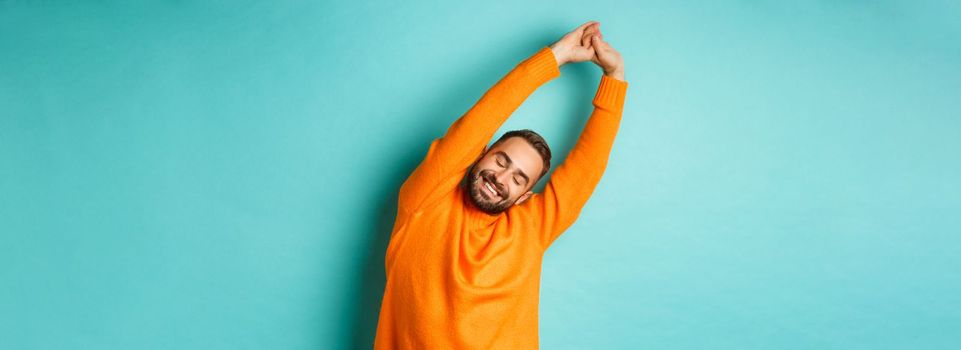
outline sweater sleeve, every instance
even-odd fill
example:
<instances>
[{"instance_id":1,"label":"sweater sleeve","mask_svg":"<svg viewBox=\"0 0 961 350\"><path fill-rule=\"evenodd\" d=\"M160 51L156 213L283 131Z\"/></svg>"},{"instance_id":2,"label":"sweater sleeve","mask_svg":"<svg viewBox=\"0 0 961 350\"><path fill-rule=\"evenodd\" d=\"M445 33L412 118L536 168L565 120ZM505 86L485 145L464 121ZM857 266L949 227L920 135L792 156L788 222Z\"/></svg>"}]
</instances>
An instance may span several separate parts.
<instances>
[{"instance_id":1,"label":"sweater sleeve","mask_svg":"<svg viewBox=\"0 0 961 350\"><path fill-rule=\"evenodd\" d=\"M572 225L599 182L605 169L620 122L627 88L627 82L606 76L602 76L597 92L593 100L594 109L578 140L563 163L553 173L543 192L531 199L532 209L541 218L540 239L545 250L565 229Z\"/></svg>"},{"instance_id":2,"label":"sweater sleeve","mask_svg":"<svg viewBox=\"0 0 961 350\"><path fill-rule=\"evenodd\" d=\"M528 58L518 64L492 87L463 115L452 124L443 136L431 142L425 158L406 180L400 189L398 208L409 213L416 212L426 204L455 189L463 173L476 159L501 125L538 87L560 75L559 67L551 49L545 46Z\"/></svg>"}]
</instances>

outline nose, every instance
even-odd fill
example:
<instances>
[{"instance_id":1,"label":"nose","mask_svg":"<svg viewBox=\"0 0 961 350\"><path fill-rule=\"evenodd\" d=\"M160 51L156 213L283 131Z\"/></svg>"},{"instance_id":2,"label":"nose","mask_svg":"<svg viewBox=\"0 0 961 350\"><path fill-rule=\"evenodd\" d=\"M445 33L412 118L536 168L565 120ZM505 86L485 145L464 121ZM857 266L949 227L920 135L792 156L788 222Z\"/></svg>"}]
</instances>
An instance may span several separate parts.
<instances>
[{"instance_id":1,"label":"nose","mask_svg":"<svg viewBox=\"0 0 961 350\"><path fill-rule=\"evenodd\" d=\"M511 175L508 169L503 169L495 175L496 181L500 184L506 189Z\"/></svg>"}]
</instances>

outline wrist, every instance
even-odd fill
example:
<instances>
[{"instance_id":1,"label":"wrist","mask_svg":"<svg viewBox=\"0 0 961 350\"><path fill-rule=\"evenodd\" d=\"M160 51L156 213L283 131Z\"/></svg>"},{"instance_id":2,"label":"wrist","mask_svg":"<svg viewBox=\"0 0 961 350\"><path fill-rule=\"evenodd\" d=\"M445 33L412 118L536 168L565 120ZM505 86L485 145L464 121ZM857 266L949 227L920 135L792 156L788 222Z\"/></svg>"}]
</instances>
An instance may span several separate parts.
<instances>
[{"instance_id":1,"label":"wrist","mask_svg":"<svg viewBox=\"0 0 961 350\"><path fill-rule=\"evenodd\" d=\"M555 61L557 62L558 66L561 66L567 63L567 59L564 55L565 50L564 49L560 47L555 43L555 44L550 45L550 49L551 49L554 55Z\"/></svg>"},{"instance_id":2,"label":"wrist","mask_svg":"<svg viewBox=\"0 0 961 350\"><path fill-rule=\"evenodd\" d=\"M623 81L625 81L624 71L623 68L617 68L619 69L604 70L604 75Z\"/></svg>"}]
</instances>

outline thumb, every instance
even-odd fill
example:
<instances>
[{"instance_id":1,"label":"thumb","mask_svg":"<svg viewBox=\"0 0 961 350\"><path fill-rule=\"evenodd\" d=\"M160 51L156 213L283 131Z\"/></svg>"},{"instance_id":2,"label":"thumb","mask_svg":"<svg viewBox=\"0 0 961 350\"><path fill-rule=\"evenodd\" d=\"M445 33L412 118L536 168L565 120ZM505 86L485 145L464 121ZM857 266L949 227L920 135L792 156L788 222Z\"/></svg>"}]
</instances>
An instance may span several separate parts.
<instances>
[{"instance_id":1,"label":"thumb","mask_svg":"<svg viewBox=\"0 0 961 350\"><path fill-rule=\"evenodd\" d=\"M606 43L602 43L604 42L596 35L591 37L591 46L597 56L602 56L602 52Z\"/></svg>"},{"instance_id":2,"label":"thumb","mask_svg":"<svg viewBox=\"0 0 961 350\"><path fill-rule=\"evenodd\" d=\"M603 51L607 44L606 42L602 41L598 35L594 35L591 39L592 45L597 51Z\"/></svg>"}]
</instances>

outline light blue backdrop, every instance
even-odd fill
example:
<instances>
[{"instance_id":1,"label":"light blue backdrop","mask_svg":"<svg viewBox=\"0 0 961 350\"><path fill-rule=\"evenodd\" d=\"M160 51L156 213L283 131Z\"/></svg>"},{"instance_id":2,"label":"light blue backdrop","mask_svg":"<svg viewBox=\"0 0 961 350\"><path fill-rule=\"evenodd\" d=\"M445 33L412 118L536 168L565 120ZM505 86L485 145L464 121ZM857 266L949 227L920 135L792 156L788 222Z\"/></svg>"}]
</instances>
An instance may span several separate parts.
<instances>
[{"instance_id":1,"label":"light blue backdrop","mask_svg":"<svg viewBox=\"0 0 961 350\"><path fill-rule=\"evenodd\" d=\"M594 1L528 3L489 1L481 6L448 3L242 1L57 4L53 2L0 1L0 341L5 349L363 349L371 345L383 284L383 254L393 219L397 188L424 155L427 146L514 65L586 20L600 20L607 40L623 53L630 87L622 125L606 175L577 223L550 248L543 265L539 338L544 349L956 349L961 340L961 9L957 2L743 1L720 5ZM588 63L563 67L562 76L537 91L501 130L530 127L543 133L562 160L586 119L601 72Z\"/></svg>"}]
</instances>

